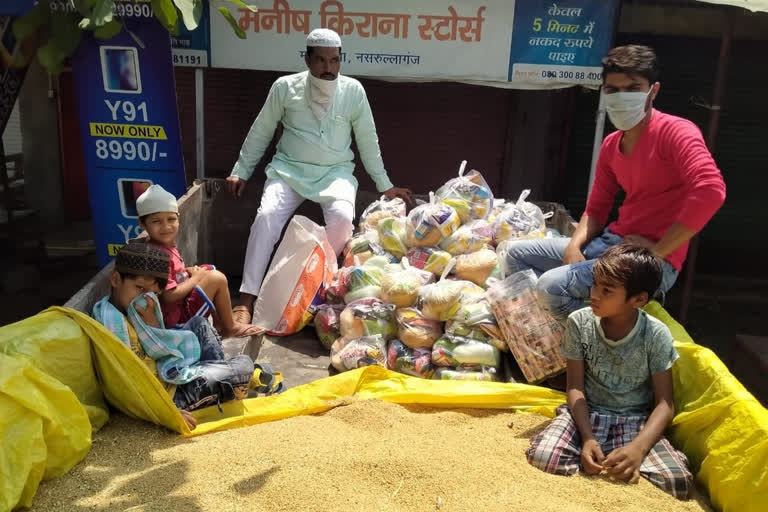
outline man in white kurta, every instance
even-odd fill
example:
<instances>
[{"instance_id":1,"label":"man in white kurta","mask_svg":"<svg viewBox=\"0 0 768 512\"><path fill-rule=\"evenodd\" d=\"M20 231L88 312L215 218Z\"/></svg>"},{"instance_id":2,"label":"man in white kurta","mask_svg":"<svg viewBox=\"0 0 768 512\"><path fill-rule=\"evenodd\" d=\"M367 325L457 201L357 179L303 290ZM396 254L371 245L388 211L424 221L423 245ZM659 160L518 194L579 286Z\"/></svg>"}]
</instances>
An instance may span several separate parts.
<instances>
[{"instance_id":1,"label":"man in white kurta","mask_svg":"<svg viewBox=\"0 0 768 512\"><path fill-rule=\"evenodd\" d=\"M272 140L277 124L282 122L283 130L274 158L266 169L267 178L258 212L250 232L245 260L242 285L240 289L242 306L235 308L239 321L250 321L254 300L259 293L269 259L284 226L305 199L319 203L323 210L329 242L338 255L353 233L354 206L358 183L354 176L354 155L350 147L354 133L361 160L379 191L391 198L399 196L410 202L411 192L393 186L384 167L372 114L364 89L357 80L339 74L341 42L337 33L327 29L317 29L308 35L306 60L309 71L281 77L273 84L263 107L250 129L228 181L228 188L237 197L241 196L246 183Z\"/></svg>"}]
</instances>

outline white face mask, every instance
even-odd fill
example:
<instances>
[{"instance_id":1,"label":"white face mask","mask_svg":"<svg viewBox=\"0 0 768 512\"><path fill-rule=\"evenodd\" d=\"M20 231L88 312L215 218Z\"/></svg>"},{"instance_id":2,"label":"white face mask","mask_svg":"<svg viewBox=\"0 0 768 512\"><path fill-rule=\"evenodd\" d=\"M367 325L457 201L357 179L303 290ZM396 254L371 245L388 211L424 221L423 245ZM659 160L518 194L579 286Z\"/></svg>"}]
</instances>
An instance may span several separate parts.
<instances>
[{"instance_id":1,"label":"white face mask","mask_svg":"<svg viewBox=\"0 0 768 512\"><path fill-rule=\"evenodd\" d=\"M646 92L618 92L610 94L605 94L605 103L608 116L615 127L620 130L626 131L636 126L642 121L646 114L645 106L648 98L651 91Z\"/></svg>"},{"instance_id":2,"label":"white face mask","mask_svg":"<svg viewBox=\"0 0 768 512\"><path fill-rule=\"evenodd\" d=\"M315 116L318 120L322 120L326 116L332 105L335 92L338 82L338 74L336 79L332 80L327 80L315 77L309 71L308 75L309 79L309 98L310 106Z\"/></svg>"}]
</instances>

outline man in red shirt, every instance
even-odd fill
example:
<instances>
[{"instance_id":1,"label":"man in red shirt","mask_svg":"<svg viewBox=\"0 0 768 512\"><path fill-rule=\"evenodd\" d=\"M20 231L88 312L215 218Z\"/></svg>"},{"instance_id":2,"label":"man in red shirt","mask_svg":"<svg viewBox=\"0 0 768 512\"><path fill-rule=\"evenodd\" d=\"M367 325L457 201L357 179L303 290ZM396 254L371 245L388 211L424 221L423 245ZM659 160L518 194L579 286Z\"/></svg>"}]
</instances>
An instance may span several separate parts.
<instances>
[{"instance_id":1,"label":"man in red shirt","mask_svg":"<svg viewBox=\"0 0 768 512\"><path fill-rule=\"evenodd\" d=\"M508 273L532 268L539 275L538 290L541 303L559 319L564 320L572 312L584 307L593 283L592 269L596 259L611 246L625 242L647 247L664 260L664 275L659 293L664 294L672 287L685 260L690 239L702 229L725 201L725 184L698 128L690 121L663 113L652 107L660 88L656 56L652 48L636 45L613 48L603 60L604 91L608 116L618 130L605 138L597 161L595 177L585 211L572 237L510 243L506 259ZM619 187L627 192L616 221L605 227Z\"/></svg>"}]
</instances>

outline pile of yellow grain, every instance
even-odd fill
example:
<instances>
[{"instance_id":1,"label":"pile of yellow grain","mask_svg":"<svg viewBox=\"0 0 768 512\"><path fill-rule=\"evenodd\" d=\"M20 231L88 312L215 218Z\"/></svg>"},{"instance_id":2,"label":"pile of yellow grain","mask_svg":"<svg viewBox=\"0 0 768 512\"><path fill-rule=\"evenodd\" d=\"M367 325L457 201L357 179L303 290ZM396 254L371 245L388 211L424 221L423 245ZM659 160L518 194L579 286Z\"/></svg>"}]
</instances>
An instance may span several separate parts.
<instances>
[{"instance_id":1,"label":"pile of yellow grain","mask_svg":"<svg viewBox=\"0 0 768 512\"><path fill-rule=\"evenodd\" d=\"M402 510L485 511L636 511L662 510L666 512L708 510L704 500L680 502L643 480L637 485L614 483L600 477L561 477L543 473L527 464L524 453L531 437L546 424L547 418L488 410L448 410L401 406L377 401L359 401L318 416L307 416L206 435L188 440L161 428L117 414L95 438L88 457L62 478L42 483L33 510L71 510L256 511Z\"/></svg>"}]
</instances>

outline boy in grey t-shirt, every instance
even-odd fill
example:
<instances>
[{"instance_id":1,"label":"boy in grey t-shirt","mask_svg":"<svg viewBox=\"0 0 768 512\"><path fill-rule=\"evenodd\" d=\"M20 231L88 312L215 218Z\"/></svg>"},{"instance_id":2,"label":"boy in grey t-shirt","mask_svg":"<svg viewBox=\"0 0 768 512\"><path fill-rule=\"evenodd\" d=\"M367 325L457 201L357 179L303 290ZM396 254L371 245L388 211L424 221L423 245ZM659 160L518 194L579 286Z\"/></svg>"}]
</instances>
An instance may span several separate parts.
<instances>
[{"instance_id":1,"label":"boy in grey t-shirt","mask_svg":"<svg viewBox=\"0 0 768 512\"><path fill-rule=\"evenodd\" d=\"M613 478L635 482L642 476L679 499L687 499L693 486L685 455L675 449L662 435L674 415L672 367L678 357L670 330L663 323L640 310L661 285L662 262L646 248L622 244L607 250L594 266L594 283L591 293L591 306L572 313L568 319L563 351L567 361L567 404L558 408L556 417L548 427L534 438L526 454L530 463L548 473L570 475L582 470L589 474L606 473Z\"/></svg>"}]
</instances>

